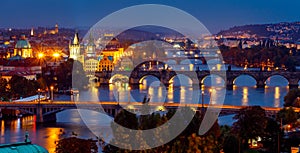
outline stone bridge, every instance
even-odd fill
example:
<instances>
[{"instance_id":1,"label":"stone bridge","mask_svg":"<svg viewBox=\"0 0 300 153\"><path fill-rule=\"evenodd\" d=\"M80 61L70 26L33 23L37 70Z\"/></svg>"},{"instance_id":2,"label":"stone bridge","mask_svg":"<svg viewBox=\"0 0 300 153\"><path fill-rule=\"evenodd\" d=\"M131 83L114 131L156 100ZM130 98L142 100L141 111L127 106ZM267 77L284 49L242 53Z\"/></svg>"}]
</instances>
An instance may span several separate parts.
<instances>
[{"instance_id":1,"label":"stone bridge","mask_svg":"<svg viewBox=\"0 0 300 153\"><path fill-rule=\"evenodd\" d=\"M149 76L153 76L157 78L163 84L168 87L171 79L180 74L186 76L191 79L193 85L201 86L205 78L210 75L216 75L221 77L224 81L226 86L229 90L233 89L234 83L237 77L242 75L246 75L250 76L256 80L256 88L264 88L266 84L266 80L271 77L277 75L284 77L288 82L289 89L294 88L298 88L298 83L300 79L300 71L295 72L283 71L246 71L248 70L238 71L234 70L220 71L215 70L211 71L206 70L186 71L176 71L169 69L165 63L157 61L152 61L154 62L145 66L146 62L139 65L131 71L99 71L94 74L98 79L100 86L106 86L112 83L115 83L111 80L117 76L122 76L126 77L129 84L134 87L138 87L138 85L142 83L141 81L144 77ZM159 66L154 67L155 64Z\"/></svg>"}]
</instances>

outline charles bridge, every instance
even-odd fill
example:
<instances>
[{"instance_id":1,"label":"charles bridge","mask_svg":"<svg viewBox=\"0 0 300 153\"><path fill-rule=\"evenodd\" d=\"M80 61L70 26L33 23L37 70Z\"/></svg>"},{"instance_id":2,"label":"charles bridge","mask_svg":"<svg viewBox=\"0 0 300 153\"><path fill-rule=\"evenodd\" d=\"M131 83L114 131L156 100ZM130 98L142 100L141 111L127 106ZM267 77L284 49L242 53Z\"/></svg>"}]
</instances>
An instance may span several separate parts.
<instances>
[{"instance_id":1,"label":"charles bridge","mask_svg":"<svg viewBox=\"0 0 300 153\"><path fill-rule=\"evenodd\" d=\"M270 71L236 70L219 70L221 71L215 70L210 71L208 70L200 70L198 69L194 71L188 71L184 70L176 71L166 68L159 69L157 66L156 69L148 69L147 70L148 66L144 64L153 65L159 65L164 68L165 63L157 61L147 61L142 63L137 66L131 71L99 71L94 74L98 79L100 86L106 86L112 83L112 78L119 76L124 76L128 78L128 82L131 87L136 88L142 83L141 80L147 76L153 76L157 78L163 84L167 87L170 85L170 81L175 77L180 74L186 76L191 79L193 85L199 86L203 85L203 81L207 76L212 75L216 75L220 77L224 80L227 89L232 90L234 85L235 79L242 75L246 75L250 76L256 80L256 88L264 88L266 84L266 80L271 77L277 75L284 77L288 81L288 85L290 89L294 88L298 88L298 83L300 79L300 72L298 71L294 72L277 70Z\"/></svg>"}]
</instances>

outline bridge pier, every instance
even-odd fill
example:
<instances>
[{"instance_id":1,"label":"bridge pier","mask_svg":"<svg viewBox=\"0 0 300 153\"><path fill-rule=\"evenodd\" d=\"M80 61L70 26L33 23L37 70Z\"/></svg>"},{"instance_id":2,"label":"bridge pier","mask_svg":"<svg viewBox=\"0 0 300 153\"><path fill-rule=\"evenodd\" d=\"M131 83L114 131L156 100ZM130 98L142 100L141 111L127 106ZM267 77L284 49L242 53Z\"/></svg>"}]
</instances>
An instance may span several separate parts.
<instances>
[{"instance_id":1,"label":"bridge pier","mask_svg":"<svg viewBox=\"0 0 300 153\"><path fill-rule=\"evenodd\" d=\"M289 85L289 89L295 89L299 88L299 85L297 84L289 84L288 87Z\"/></svg>"},{"instance_id":2,"label":"bridge pier","mask_svg":"<svg viewBox=\"0 0 300 153\"><path fill-rule=\"evenodd\" d=\"M227 90L233 90L233 84L227 84L226 87Z\"/></svg>"},{"instance_id":3,"label":"bridge pier","mask_svg":"<svg viewBox=\"0 0 300 153\"><path fill-rule=\"evenodd\" d=\"M260 80L258 82L257 80L256 88L265 88L265 82Z\"/></svg>"},{"instance_id":4,"label":"bridge pier","mask_svg":"<svg viewBox=\"0 0 300 153\"><path fill-rule=\"evenodd\" d=\"M43 117L43 108L41 104L37 104L36 109L36 122L40 123L44 122Z\"/></svg>"}]
</instances>

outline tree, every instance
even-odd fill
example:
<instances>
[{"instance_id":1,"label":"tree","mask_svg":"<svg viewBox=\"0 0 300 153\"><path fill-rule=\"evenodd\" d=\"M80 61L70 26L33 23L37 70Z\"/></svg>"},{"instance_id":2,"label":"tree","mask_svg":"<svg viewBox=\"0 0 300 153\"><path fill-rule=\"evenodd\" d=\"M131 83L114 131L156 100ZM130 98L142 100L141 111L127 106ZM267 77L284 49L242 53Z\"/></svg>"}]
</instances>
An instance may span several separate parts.
<instances>
[{"instance_id":1,"label":"tree","mask_svg":"<svg viewBox=\"0 0 300 153\"><path fill-rule=\"evenodd\" d=\"M31 96L36 94L38 87L38 85L36 81L32 80L28 80L24 77L15 75L10 79L9 83L10 87L10 91L13 97L13 98L26 97Z\"/></svg>"},{"instance_id":2,"label":"tree","mask_svg":"<svg viewBox=\"0 0 300 153\"><path fill-rule=\"evenodd\" d=\"M226 136L224 140L223 149L224 153L238 153L239 149L238 150L239 143L237 138L233 135L229 135L227 136Z\"/></svg>"},{"instance_id":3,"label":"tree","mask_svg":"<svg viewBox=\"0 0 300 153\"><path fill-rule=\"evenodd\" d=\"M10 96L9 94L8 83L6 79L0 78L0 101L6 101L8 100Z\"/></svg>"},{"instance_id":4,"label":"tree","mask_svg":"<svg viewBox=\"0 0 300 153\"><path fill-rule=\"evenodd\" d=\"M286 107L293 106L300 107L300 103L299 105L297 98L300 97L300 89L291 89L293 90L289 90L289 91L285 97L284 98L284 106Z\"/></svg>"},{"instance_id":5,"label":"tree","mask_svg":"<svg viewBox=\"0 0 300 153\"><path fill-rule=\"evenodd\" d=\"M56 142L56 148L55 152L58 153L98 153L98 148L95 141L94 141L90 139L82 139L74 137L70 137L68 138L64 138Z\"/></svg>"},{"instance_id":6,"label":"tree","mask_svg":"<svg viewBox=\"0 0 300 153\"><path fill-rule=\"evenodd\" d=\"M247 106L249 107L242 108L233 118L237 120L233 125L233 129L235 133L236 132L239 138L241 138L244 147L247 148L248 146L248 140L256 139L259 137L260 137L264 136L265 130L265 128L267 124L267 120L265 112L266 111L259 106Z\"/></svg>"},{"instance_id":7,"label":"tree","mask_svg":"<svg viewBox=\"0 0 300 153\"><path fill-rule=\"evenodd\" d=\"M277 114L277 119L279 122L282 118L282 123L285 124L291 124L296 122L297 120L297 115L293 108L291 107L287 108L289 109L284 108L280 110Z\"/></svg>"},{"instance_id":8,"label":"tree","mask_svg":"<svg viewBox=\"0 0 300 153\"><path fill-rule=\"evenodd\" d=\"M134 151L136 150L126 150L118 148L108 144L103 147L103 152L137 153L149 153L172 152L183 153L187 152L194 153L214 153L219 152L219 145L217 140L219 135L214 133L219 133L219 129L216 121L214 125L206 134L201 136L197 134L198 132L199 126L202 120L202 117L200 113L196 113L196 114L188 126L181 134L171 141L159 147L146 150ZM150 129L159 126L164 123L174 115L175 111L170 111L165 115L161 116L161 115L157 113L153 113L148 115L143 115L143 119L141 121L141 116L137 116L124 110L123 110L116 116L115 121L117 123L128 128L135 129ZM113 134L114 132L114 137L112 141L117 142L122 145L130 145L130 138L133 137L139 140L139 144L135 144L133 145L147 146L147 140L145 140L139 132L133 133L122 133L121 129L116 128L112 123ZM176 111L179 111L176 117L180 118L178 122L182 123L186 117L190 117L191 113L193 113L191 109L187 107L184 107ZM161 135L161 131L155 131L153 134L153 139L160 141L161 138L157 137L159 132ZM170 135L174 133L170 130L164 130L163 135ZM181 124L177 126L182 126Z\"/></svg>"},{"instance_id":9,"label":"tree","mask_svg":"<svg viewBox=\"0 0 300 153\"><path fill-rule=\"evenodd\" d=\"M265 132L265 136L262 140L264 148L265 148L270 152L279 152L277 151L278 149L278 138L282 139L282 136L280 126L277 121L271 118L268 118L267 127L266 125ZM279 141L282 142L280 139Z\"/></svg>"}]
</instances>

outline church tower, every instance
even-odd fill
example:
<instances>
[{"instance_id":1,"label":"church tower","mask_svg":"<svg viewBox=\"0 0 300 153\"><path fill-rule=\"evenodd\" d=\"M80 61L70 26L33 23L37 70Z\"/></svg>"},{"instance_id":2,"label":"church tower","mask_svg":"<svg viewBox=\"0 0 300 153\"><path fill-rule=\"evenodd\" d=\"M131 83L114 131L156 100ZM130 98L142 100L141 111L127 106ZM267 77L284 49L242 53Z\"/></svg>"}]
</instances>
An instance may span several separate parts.
<instances>
[{"instance_id":1,"label":"church tower","mask_svg":"<svg viewBox=\"0 0 300 153\"><path fill-rule=\"evenodd\" d=\"M94 37L93 39L92 33L90 33L88 43L86 47L86 53L87 57L95 57L96 56L95 51L96 46L94 42Z\"/></svg>"},{"instance_id":2,"label":"church tower","mask_svg":"<svg viewBox=\"0 0 300 153\"><path fill-rule=\"evenodd\" d=\"M33 37L34 37L34 28L31 28L30 36Z\"/></svg>"},{"instance_id":3,"label":"church tower","mask_svg":"<svg viewBox=\"0 0 300 153\"><path fill-rule=\"evenodd\" d=\"M75 60L79 60L79 62L81 57L80 50L80 45L79 41L78 32L76 32L73 40L69 45L69 58L71 58Z\"/></svg>"},{"instance_id":4,"label":"church tower","mask_svg":"<svg viewBox=\"0 0 300 153\"><path fill-rule=\"evenodd\" d=\"M58 32L59 28L58 30L58 24L56 22L55 29L55 33L58 34L59 30Z\"/></svg>"}]
</instances>

